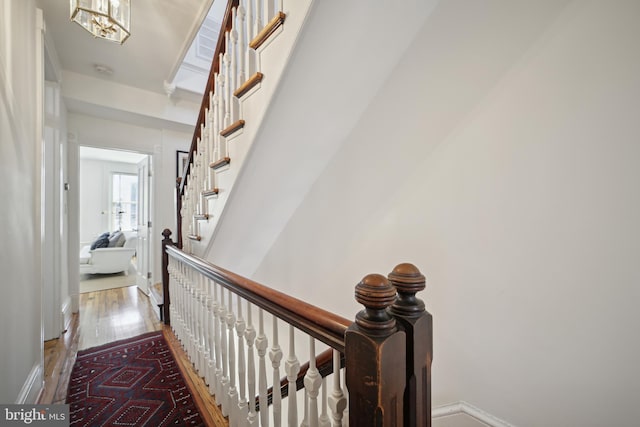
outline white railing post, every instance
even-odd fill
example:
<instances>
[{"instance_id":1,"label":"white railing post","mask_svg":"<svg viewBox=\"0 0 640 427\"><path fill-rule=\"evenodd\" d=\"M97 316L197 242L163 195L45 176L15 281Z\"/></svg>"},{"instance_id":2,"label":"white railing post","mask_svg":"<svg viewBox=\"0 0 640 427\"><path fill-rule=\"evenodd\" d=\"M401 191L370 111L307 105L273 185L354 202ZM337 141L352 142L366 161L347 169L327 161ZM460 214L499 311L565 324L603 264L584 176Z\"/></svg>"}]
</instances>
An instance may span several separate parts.
<instances>
[{"instance_id":1,"label":"white railing post","mask_svg":"<svg viewBox=\"0 0 640 427\"><path fill-rule=\"evenodd\" d=\"M249 414L247 418L249 426L256 426L258 421L256 410L255 398L256 394L256 380L255 369L254 344L256 336L256 332L252 322L252 305L247 301L247 328L245 333L245 337L247 345L248 372L248 396Z\"/></svg>"},{"instance_id":2,"label":"white railing post","mask_svg":"<svg viewBox=\"0 0 640 427\"><path fill-rule=\"evenodd\" d=\"M319 392L322 379L316 367L315 348L315 340L313 337L309 337L310 348L309 357L309 368L304 379L305 388L309 397L309 416L308 421L310 427L318 427L318 406L317 399Z\"/></svg>"},{"instance_id":3,"label":"white railing post","mask_svg":"<svg viewBox=\"0 0 640 427\"><path fill-rule=\"evenodd\" d=\"M238 315L236 323L237 342L238 350L238 370L239 386L237 415L239 427L243 427L247 424L248 408L248 404L246 396L246 363L243 338L244 338L246 330L246 324L243 316L242 303L243 299L237 296L237 307Z\"/></svg>"},{"instance_id":4,"label":"white railing post","mask_svg":"<svg viewBox=\"0 0 640 427\"><path fill-rule=\"evenodd\" d=\"M222 311L222 303L219 297L219 291L220 285L214 282L214 343L215 352L216 356L215 361L215 394L218 405L222 403L222 381L223 377L222 366L223 360L221 344L220 321L220 315Z\"/></svg>"},{"instance_id":5,"label":"white railing post","mask_svg":"<svg viewBox=\"0 0 640 427\"><path fill-rule=\"evenodd\" d=\"M245 41L245 33L246 29L245 22L245 18L246 12L242 1L240 1L237 10L237 18L236 27L238 31L238 35L237 74L236 90L241 84L243 84L247 78L245 71L245 60L246 56L245 54L247 45Z\"/></svg>"},{"instance_id":6,"label":"white railing post","mask_svg":"<svg viewBox=\"0 0 640 427\"><path fill-rule=\"evenodd\" d=\"M228 393L229 405L229 419L231 427L236 427L237 419L238 397L236 387L236 371L235 367L237 362L235 356L235 347L234 343L235 339L234 335L235 321L235 316L233 311L232 296L232 292L228 290L228 304L227 317L228 339L229 380L229 389Z\"/></svg>"},{"instance_id":7,"label":"white railing post","mask_svg":"<svg viewBox=\"0 0 640 427\"><path fill-rule=\"evenodd\" d=\"M347 405L347 400L341 387L341 373L340 364L341 354L337 350L333 350L333 389L331 394L328 399L328 403L332 413L333 425L335 427L340 427L343 425L342 420L344 411Z\"/></svg>"},{"instance_id":8,"label":"white railing post","mask_svg":"<svg viewBox=\"0 0 640 427\"><path fill-rule=\"evenodd\" d=\"M325 376L322 380L322 384L321 389L322 390L321 397L321 408L322 408L318 423L319 427L331 427L331 422L328 416L327 409L327 379Z\"/></svg>"},{"instance_id":9,"label":"white railing post","mask_svg":"<svg viewBox=\"0 0 640 427\"><path fill-rule=\"evenodd\" d=\"M258 351L259 361L258 386L260 413L260 425L265 427L269 425L267 394L267 386L266 363L265 359L268 342L264 332L264 327L263 310L259 307L259 334L255 344Z\"/></svg>"},{"instance_id":10,"label":"white railing post","mask_svg":"<svg viewBox=\"0 0 640 427\"><path fill-rule=\"evenodd\" d=\"M277 317L273 315L273 341L271 350L269 356L272 363L273 373L272 400L274 427L281 427L281 400L280 377L280 365L282 357L282 352L278 340L278 326Z\"/></svg>"},{"instance_id":11,"label":"white railing post","mask_svg":"<svg viewBox=\"0 0 640 427\"><path fill-rule=\"evenodd\" d=\"M297 426L298 422L297 403L297 395L296 384L297 376L300 370L300 365L295 352L294 327L289 324L289 352L287 360L285 362L285 370L288 382L288 426Z\"/></svg>"},{"instance_id":12,"label":"white railing post","mask_svg":"<svg viewBox=\"0 0 640 427\"><path fill-rule=\"evenodd\" d=\"M223 416L229 416L229 378L228 371L229 361L228 357L227 334L225 330L226 308L224 304L224 289L221 285L220 312L219 316L220 318L220 336L221 340L222 362L221 396L220 402Z\"/></svg>"}]
</instances>

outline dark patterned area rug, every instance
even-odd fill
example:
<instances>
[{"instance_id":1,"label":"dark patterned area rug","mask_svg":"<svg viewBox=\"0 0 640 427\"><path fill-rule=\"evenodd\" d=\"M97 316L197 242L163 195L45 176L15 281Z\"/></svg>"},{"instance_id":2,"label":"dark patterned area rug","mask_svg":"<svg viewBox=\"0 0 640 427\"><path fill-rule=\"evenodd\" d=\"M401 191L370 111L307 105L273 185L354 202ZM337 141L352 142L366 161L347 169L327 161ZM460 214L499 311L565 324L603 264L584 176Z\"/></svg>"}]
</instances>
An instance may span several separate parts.
<instances>
[{"instance_id":1,"label":"dark patterned area rug","mask_svg":"<svg viewBox=\"0 0 640 427\"><path fill-rule=\"evenodd\" d=\"M200 426L204 424L162 332L153 332L79 352L71 374L66 402L70 405L70 421L72 426L147 426L151 427L168 426Z\"/></svg>"}]
</instances>

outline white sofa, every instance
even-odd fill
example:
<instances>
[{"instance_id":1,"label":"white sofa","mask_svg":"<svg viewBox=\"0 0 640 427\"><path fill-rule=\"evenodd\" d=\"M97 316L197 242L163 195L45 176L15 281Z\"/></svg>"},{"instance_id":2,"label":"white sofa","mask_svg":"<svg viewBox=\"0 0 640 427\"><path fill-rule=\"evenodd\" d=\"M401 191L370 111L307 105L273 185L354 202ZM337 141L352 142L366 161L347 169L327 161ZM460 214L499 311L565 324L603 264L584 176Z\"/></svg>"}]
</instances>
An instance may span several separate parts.
<instances>
[{"instance_id":1,"label":"white sofa","mask_svg":"<svg viewBox=\"0 0 640 427\"><path fill-rule=\"evenodd\" d=\"M91 250L89 245L83 246L80 252L80 274L108 274L124 272L127 276L132 257L136 254L136 244L137 236L129 233L123 247L111 247L99 248Z\"/></svg>"}]
</instances>

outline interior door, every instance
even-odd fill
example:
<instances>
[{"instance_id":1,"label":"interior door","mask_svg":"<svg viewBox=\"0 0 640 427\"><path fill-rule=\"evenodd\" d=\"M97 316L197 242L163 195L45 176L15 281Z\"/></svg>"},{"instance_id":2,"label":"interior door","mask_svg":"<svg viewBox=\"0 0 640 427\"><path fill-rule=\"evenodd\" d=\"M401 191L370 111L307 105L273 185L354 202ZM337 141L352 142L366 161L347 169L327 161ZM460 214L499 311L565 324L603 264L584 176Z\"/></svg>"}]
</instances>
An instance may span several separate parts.
<instances>
[{"instance_id":1,"label":"interior door","mask_svg":"<svg viewBox=\"0 0 640 427\"><path fill-rule=\"evenodd\" d=\"M137 232L138 234L136 256L137 262L136 283L139 289L147 295L149 294L150 280L151 282L150 245L151 222L150 213L150 191L151 187L150 172L150 157L146 156L143 160L138 163L138 187L139 191L138 195L137 214Z\"/></svg>"}]
</instances>

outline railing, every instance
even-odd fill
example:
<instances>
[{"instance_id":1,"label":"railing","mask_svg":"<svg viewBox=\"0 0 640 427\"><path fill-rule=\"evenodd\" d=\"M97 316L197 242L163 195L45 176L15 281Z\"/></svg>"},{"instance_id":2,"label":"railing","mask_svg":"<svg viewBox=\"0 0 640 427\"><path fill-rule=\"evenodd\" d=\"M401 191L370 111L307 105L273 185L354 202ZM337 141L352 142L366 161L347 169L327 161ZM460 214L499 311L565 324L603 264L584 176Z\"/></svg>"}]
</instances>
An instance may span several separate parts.
<instances>
[{"instance_id":1,"label":"railing","mask_svg":"<svg viewBox=\"0 0 640 427\"><path fill-rule=\"evenodd\" d=\"M387 278L377 274L368 275L355 287L356 300L366 307L351 321L208 263L176 248L170 238L171 232L163 231L163 278L165 323L170 324L196 368L232 426L281 425L284 411L289 426L431 426L430 383L432 328L431 317L415 294L425 287L425 277L411 264L399 264ZM300 359L309 361L303 381L299 381ZM315 357L323 346L327 346L332 357ZM281 336L287 336L286 351L281 346ZM285 393L280 391L282 382L287 384ZM302 345L300 335L308 343Z\"/></svg>"},{"instance_id":2,"label":"railing","mask_svg":"<svg viewBox=\"0 0 640 427\"><path fill-rule=\"evenodd\" d=\"M189 152L187 165L182 176L177 179L177 237L178 245L181 249L186 236L198 241L197 221L208 218L207 201L209 197L215 197L218 193L215 170L230 163L228 139L244 126L244 121L240 116L240 99L263 79L259 69L257 49L283 24L285 16L282 10L282 0L229 0L221 27L220 36L217 44Z\"/></svg>"}]
</instances>

